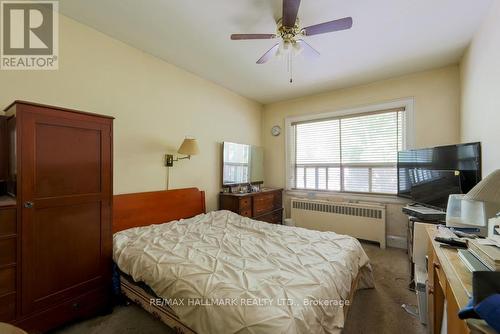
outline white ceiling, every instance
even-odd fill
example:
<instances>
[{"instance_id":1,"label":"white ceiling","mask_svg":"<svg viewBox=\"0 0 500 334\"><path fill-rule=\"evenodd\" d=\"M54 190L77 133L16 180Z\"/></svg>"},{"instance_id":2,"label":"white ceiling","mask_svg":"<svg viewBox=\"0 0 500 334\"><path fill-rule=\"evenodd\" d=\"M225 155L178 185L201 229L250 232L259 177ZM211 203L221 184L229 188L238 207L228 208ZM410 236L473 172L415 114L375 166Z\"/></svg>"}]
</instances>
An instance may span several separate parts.
<instances>
[{"instance_id":1,"label":"white ceiling","mask_svg":"<svg viewBox=\"0 0 500 334\"><path fill-rule=\"evenodd\" d=\"M228 36L232 33L275 33L275 20L281 17L281 0L65 0L60 2L60 9L62 13L113 37L261 103L267 103L364 83L451 64L457 63L485 15L492 0L303 0L298 14L302 24L306 26L352 15L354 22L353 28L349 30L304 38L321 53L321 57L315 60L297 59L294 66L294 83L290 85L284 61L277 60L263 65L257 65L255 61L277 41L271 40L231 41Z\"/></svg>"}]
</instances>

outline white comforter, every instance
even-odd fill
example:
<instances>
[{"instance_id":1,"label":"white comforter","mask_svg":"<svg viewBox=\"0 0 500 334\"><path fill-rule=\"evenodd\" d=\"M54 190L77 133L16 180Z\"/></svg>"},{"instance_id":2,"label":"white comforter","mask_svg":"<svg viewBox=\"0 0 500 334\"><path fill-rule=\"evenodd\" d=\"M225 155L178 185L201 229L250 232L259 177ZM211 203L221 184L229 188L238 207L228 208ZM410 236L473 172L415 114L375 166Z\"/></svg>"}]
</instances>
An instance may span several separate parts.
<instances>
[{"instance_id":1,"label":"white comforter","mask_svg":"<svg viewBox=\"0 0 500 334\"><path fill-rule=\"evenodd\" d=\"M144 282L159 296L166 299L181 321L199 333L338 333L344 325L343 309L340 305L349 295L352 281L361 270L360 288L373 287L373 280L368 258L357 240L351 237L328 232L321 232L260 222L243 217L228 211L216 211L179 221L130 229L116 233L114 237L114 259L120 269L135 280Z\"/></svg>"}]
</instances>

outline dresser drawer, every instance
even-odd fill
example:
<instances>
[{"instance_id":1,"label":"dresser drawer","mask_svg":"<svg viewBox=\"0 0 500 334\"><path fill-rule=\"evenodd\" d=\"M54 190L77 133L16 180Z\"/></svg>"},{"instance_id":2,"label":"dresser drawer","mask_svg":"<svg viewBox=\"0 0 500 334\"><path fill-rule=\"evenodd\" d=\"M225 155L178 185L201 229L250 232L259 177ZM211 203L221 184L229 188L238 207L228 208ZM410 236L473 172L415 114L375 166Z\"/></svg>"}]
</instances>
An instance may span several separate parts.
<instances>
[{"instance_id":1,"label":"dresser drawer","mask_svg":"<svg viewBox=\"0 0 500 334\"><path fill-rule=\"evenodd\" d=\"M257 220L266 222L271 223L278 224L282 224L282 210L280 209L278 210L276 210L268 214L255 218Z\"/></svg>"},{"instance_id":2,"label":"dresser drawer","mask_svg":"<svg viewBox=\"0 0 500 334\"><path fill-rule=\"evenodd\" d=\"M239 207L240 211L246 210L250 210L251 208L251 203L252 201L250 197L244 197L239 200Z\"/></svg>"},{"instance_id":3,"label":"dresser drawer","mask_svg":"<svg viewBox=\"0 0 500 334\"><path fill-rule=\"evenodd\" d=\"M15 275L16 271L15 267L10 267L6 268L0 269L0 296L10 293L15 292Z\"/></svg>"},{"instance_id":4,"label":"dresser drawer","mask_svg":"<svg viewBox=\"0 0 500 334\"><path fill-rule=\"evenodd\" d=\"M239 215L240 213L240 215L246 217L250 217L251 219L252 215L251 209L247 209L247 210L240 211Z\"/></svg>"},{"instance_id":5,"label":"dresser drawer","mask_svg":"<svg viewBox=\"0 0 500 334\"><path fill-rule=\"evenodd\" d=\"M272 194L263 194L254 196L253 201L253 212L255 217L269 212L273 210L274 206L274 194L270 193Z\"/></svg>"},{"instance_id":6,"label":"dresser drawer","mask_svg":"<svg viewBox=\"0 0 500 334\"><path fill-rule=\"evenodd\" d=\"M221 210L228 210L236 213L242 216L259 220L260 217L267 216L266 221L272 220L272 222L281 222L281 217L270 215L274 211L280 211L282 208L282 189L265 189L260 192L241 194L221 193L219 196L220 203L219 208Z\"/></svg>"},{"instance_id":7,"label":"dresser drawer","mask_svg":"<svg viewBox=\"0 0 500 334\"><path fill-rule=\"evenodd\" d=\"M14 319L15 318L16 298L16 293L12 293L7 295L0 297L0 322L7 322Z\"/></svg>"},{"instance_id":8,"label":"dresser drawer","mask_svg":"<svg viewBox=\"0 0 500 334\"><path fill-rule=\"evenodd\" d=\"M12 238L2 239L0 237L0 266L12 264L16 264L16 238Z\"/></svg>"},{"instance_id":9,"label":"dresser drawer","mask_svg":"<svg viewBox=\"0 0 500 334\"><path fill-rule=\"evenodd\" d=\"M283 206L282 192L280 191L281 192L276 192L272 195L274 195L273 203L274 205L274 209L282 208Z\"/></svg>"},{"instance_id":10,"label":"dresser drawer","mask_svg":"<svg viewBox=\"0 0 500 334\"><path fill-rule=\"evenodd\" d=\"M4 236L9 235L16 234L16 209L0 209L0 236Z\"/></svg>"}]
</instances>

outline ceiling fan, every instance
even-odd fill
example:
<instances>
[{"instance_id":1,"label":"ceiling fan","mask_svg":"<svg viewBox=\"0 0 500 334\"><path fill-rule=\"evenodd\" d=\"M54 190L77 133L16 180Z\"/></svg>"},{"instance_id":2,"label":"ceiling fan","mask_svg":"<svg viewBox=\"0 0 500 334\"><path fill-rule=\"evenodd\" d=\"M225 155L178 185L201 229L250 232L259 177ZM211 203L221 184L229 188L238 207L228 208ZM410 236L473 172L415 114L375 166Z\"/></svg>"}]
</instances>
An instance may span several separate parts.
<instances>
[{"instance_id":1,"label":"ceiling fan","mask_svg":"<svg viewBox=\"0 0 500 334\"><path fill-rule=\"evenodd\" d=\"M257 60L257 64L264 64L276 56L284 56L287 61L287 65L290 75L290 83L293 81L292 76L292 57L301 53L307 58L312 58L319 57L320 53L302 39L302 37L315 35L344 30L351 28L353 23L352 17L348 17L306 27L302 28L297 17L301 0L283 0L282 18L277 21L277 34L231 34L231 40L248 40L271 39L282 39L265 53L262 57Z\"/></svg>"}]
</instances>

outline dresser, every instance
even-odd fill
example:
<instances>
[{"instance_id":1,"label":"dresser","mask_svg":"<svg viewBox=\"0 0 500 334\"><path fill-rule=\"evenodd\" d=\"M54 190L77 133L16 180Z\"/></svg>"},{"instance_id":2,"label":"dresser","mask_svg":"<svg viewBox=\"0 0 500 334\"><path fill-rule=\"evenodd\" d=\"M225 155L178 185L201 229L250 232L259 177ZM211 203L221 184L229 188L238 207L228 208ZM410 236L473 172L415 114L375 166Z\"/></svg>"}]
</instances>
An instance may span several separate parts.
<instances>
[{"instance_id":1,"label":"dresser","mask_svg":"<svg viewBox=\"0 0 500 334\"><path fill-rule=\"evenodd\" d=\"M228 210L237 213L242 216L248 217L256 220L268 222L269 223L282 224L283 218L283 189L262 189L261 191L252 193L220 193L220 210Z\"/></svg>"},{"instance_id":2,"label":"dresser","mask_svg":"<svg viewBox=\"0 0 500 334\"><path fill-rule=\"evenodd\" d=\"M7 157L0 172L0 322L9 322L31 333L45 332L74 320L87 317L110 309L111 299L112 237L111 224L112 202L112 117L21 101L17 101L6 108L0 139L1 156Z\"/></svg>"}]
</instances>

